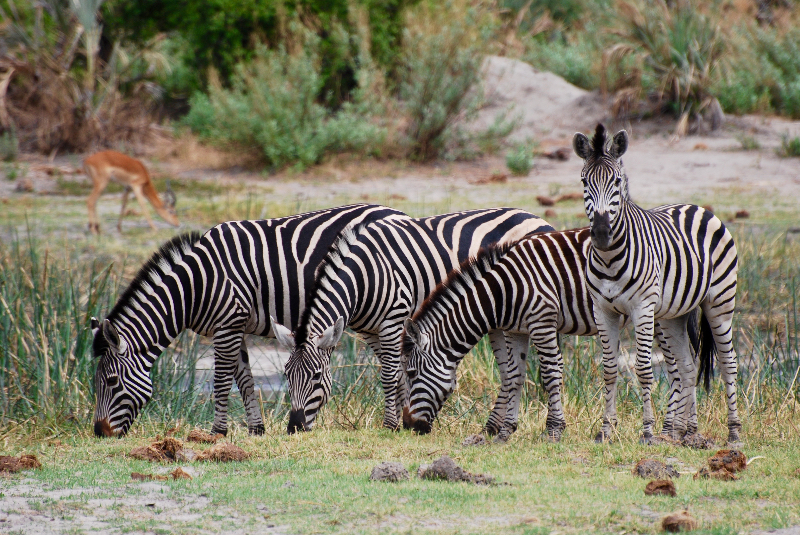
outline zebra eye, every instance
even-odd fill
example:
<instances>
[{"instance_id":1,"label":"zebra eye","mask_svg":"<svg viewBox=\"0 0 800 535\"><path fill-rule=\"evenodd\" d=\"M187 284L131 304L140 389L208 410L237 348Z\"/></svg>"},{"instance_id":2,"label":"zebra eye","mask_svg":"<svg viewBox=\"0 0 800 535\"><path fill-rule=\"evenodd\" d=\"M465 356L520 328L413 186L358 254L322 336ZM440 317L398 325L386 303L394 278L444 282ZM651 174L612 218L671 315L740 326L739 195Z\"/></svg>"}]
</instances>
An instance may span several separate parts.
<instances>
[{"instance_id":1,"label":"zebra eye","mask_svg":"<svg viewBox=\"0 0 800 535\"><path fill-rule=\"evenodd\" d=\"M317 371L313 376L311 380L316 382L320 380L322 376L322 372L321 371Z\"/></svg>"},{"instance_id":2,"label":"zebra eye","mask_svg":"<svg viewBox=\"0 0 800 535\"><path fill-rule=\"evenodd\" d=\"M408 368L406 371L407 374L409 378L413 380L417 375L417 372L415 368Z\"/></svg>"},{"instance_id":3,"label":"zebra eye","mask_svg":"<svg viewBox=\"0 0 800 535\"><path fill-rule=\"evenodd\" d=\"M588 185L588 181L586 177L581 177L581 180L584 187L586 187Z\"/></svg>"},{"instance_id":4,"label":"zebra eye","mask_svg":"<svg viewBox=\"0 0 800 535\"><path fill-rule=\"evenodd\" d=\"M615 185L618 186L621 184L622 179L619 175L615 180Z\"/></svg>"},{"instance_id":5,"label":"zebra eye","mask_svg":"<svg viewBox=\"0 0 800 535\"><path fill-rule=\"evenodd\" d=\"M106 378L106 382L107 386L112 387L116 387L119 383L119 379L117 375L111 375Z\"/></svg>"}]
</instances>

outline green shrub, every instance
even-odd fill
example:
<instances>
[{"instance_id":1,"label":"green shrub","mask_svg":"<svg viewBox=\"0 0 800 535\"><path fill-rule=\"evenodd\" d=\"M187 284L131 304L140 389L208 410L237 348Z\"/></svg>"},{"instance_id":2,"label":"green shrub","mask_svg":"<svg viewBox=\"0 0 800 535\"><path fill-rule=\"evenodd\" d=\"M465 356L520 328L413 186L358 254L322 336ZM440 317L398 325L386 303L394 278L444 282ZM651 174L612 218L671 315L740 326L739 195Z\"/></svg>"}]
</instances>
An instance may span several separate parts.
<instances>
[{"instance_id":1,"label":"green shrub","mask_svg":"<svg viewBox=\"0 0 800 535\"><path fill-rule=\"evenodd\" d=\"M409 13L403 40L403 64L400 74L400 96L410 121L407 131L409 152L412 157L421 160L429 160L443 155L449 143L463 136L454 125L461 119L469 118L476 112L483 99L483 93L480 87L480 71L492 29L492 22L488 10L480 5L472 6L462 1L455 0L439 4L421 4L418 9Z\"/></svg>"},{"instance_id":2,"label":"green shrub","mask_svg":"<svg viewBox=\"0 0 800 535\"><path fill-rule=\"evenodd\" d=\"M19 145L16 133L12 130L8 130L0 134L0 160L3 161L8 162L16 160L19 152Z\"/></svg>"},{"instance_id":3,"label":"green shrub","mask_svg":"<svg viewBox=\"0 0 800 535\"><path fill-rule=\"evenodd\" d=\"M761 148L760 144L756 138L750 135L744 135L744 134L736 137L740 143L742 150L757 150Z\"/></svg>"},{"instance_id":4,"label":"green shrub","mask_svg":"<svg viewBox=\"0 0 800 535\"><path fill-rule=\"evenodd\" d=\"M554 73L576 86L589 90L597 89L600 84L600 77L599 70L602 59L602 51L596 43L584 32L579 32L570 42L563 39L548 40L542 35L538 35L528 41L526 48L526 52L523 59L538 69Z\"/></svg>"},{"instance_id":5,"label":"green shrub","mask_svg":"<svg viewBox=\"0 0 800 535\"><path fill-rule=\"evenodd\" d=\"M532 168L533 166L533 152L531 146L528 144L520 144L510 150L506 155L506 165L513 175L518 176L527 176Z\"/></svg>"},{"instance_id":6,"label":"green shrub","mask_svg":"<svg viewBox=\"0 0 800 535\"><path fill-rule=\"evenodd\" d=\"M783 134L781 142L781 146L778 150L778 155L785 157L800 157L800 137L791 137L787 134Z\"/></svg>"},{"instance_id":7,"label":"green shrub","mask_svg":"<svg viewBox=\"0 0 800 535\"><path fill-rule=\"evenodd\" d=\"M338 112L332 112L316 101L323 83L320 73L320 61L317 53L319 42L316 37L305 32L305 44L297 54L291 54L283 47L272 51L260 45L252 62L238 64L231 89L224 89L213 76L209 95L195 94L191 101L191 110L183 122L206 140L219 140L258 149L262 152L268 164L274 168L296 163L301 167L317 163L327 152L346 151L373 153L378 150L385 136L385 128L370 121L365 102L344 105Z\"/></svg>"}]
</instances>

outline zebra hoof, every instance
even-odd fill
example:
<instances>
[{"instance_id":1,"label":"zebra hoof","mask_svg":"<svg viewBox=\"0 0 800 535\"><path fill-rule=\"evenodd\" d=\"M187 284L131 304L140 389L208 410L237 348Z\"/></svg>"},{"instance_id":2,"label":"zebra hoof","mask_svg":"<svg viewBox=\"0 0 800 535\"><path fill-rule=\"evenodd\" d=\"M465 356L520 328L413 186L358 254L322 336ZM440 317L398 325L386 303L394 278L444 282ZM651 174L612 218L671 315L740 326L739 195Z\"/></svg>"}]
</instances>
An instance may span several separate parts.
<instances>
[{"instance_id":1,"label":"zebra hoof","mask_svg":"<svg viewBox=\"0 0 800 535\"><path fill-rule=\"evenodd\" d=\"M652 445L658 443L658 441L656 441L652 435L642 435L639 440L639 443L643 445Z\"/></svg>"},{"instance_id":2,"label":"zebra hoof","mask_svg":"<svg viewBox=\"0 0 800 535\"><path fill-rule=\"evenodd\" d=\"M220 434L224 436L228 436L227 435L228 430L227 427L223 428L212 427L211 433L212 435L216 434Z\"/></svg>"},{"instance_id":3,"label":"zebra hoof","mask_svg":"<svg viewBox=\"0 0 800 535\"><path fill-rule=\"evenodd\" d=\"M482 429L481 433L486 435L490 437L496 436L500 431L500 430L496 425L492 425L488 424Z\"/></svg>"},{"instance_id":4,"label":"zebra hoof","mask_svg":"<svg viewBox=\"0 0 800 535\"><path fill-rule=\"evenodd\" d=\"M265 434L265 428L263 423L250 427L248 427L248 431L250 435L256 435L260 436Z\"/></svg>"},{"instance_id":5,"label":"zebra hoof","mask_svg":"<svg viewBox=\"0 0 800 535\"><path fill-rule=\"evenodd\" d=\"M596 435L594 439L596 443L611 443L612 441L611 435L610 431L606 431L601 429Z\"/></svg>"}]
</instances>

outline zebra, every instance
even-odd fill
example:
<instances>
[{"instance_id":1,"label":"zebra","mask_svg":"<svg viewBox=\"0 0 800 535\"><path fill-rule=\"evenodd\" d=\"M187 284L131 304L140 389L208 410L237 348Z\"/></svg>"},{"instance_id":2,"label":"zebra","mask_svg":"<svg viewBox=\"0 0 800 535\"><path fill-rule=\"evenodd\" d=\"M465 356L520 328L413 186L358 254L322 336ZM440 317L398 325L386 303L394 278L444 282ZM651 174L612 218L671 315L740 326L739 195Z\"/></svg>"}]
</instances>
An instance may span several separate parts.
<instances>
[{"instance_id":1,"label":"zebra","mask_svg":"<svg viewBox=\"0 0 800 535\"><path fill-rule=\"evenodd\" d=\"M409 382L409 402L403 413L403 425L422 434L430 432L433 421L444 403L456 386L456 368L465 355L486 333L496 330L521 334L525 343L508 350L508 362L498 362L501 379L501 391L483 431L503 442L516 430L521 389L524 383L529 339L539 354L542 383L549 399L545 434L552 441L559 441L566 426L561 399L563 360L559 345L558 334L586 336L598 334L585 277L588 253L591 244L589 228L543 233L528 237L515 244L506 244L482 249L477 256L465 262L430 294L412 317L405 321L402 346L402 363ZM671 391L670 405L664 427L667 434L671 431L675 397ZM671 390L678 391L677 370L668 364ZM669 347L665 347L665 362L672 363Z\"/></svg>"},{"instance_id":2,"label":"zebra","mask_svg":"<svg viewBox=\"0 0 800 535\"><path fill-rule=\"evenodd\" d=\"M695 371L686 335L689 312L699 306L702 310L701 328L703 349L709 356L701 358L701 373L705 362L711 364L711 353L718 352L720 370L727 398L729 442L738 442L741 428L736 397L737 358L732 344L732 318L735 306L738 260L733 238L722 222L709 211L690 204L674 204L647 210L640 208L625 195L621 158L628 146L628 135L623 129L614 135L609 145L604 125L598 124L592 142L583 133L576 133L573 139L574 152L584 160L581 178L584 189L584 204L591 228L591 242L586 273L603 352L605 410L602 426L596 437L597 442L609 439L616 421L616 393L618 373L619 317L629 316L634 326L637 351L636 371L642 390L643 412L643 440L648 441L652 438L653 418L650 391L653 377L650 365L655 320L661 325L661 341L676 358L682 385L695 385ZM675 415L673 435L687 432L685 408L696 404L694 388L684 388L681 393L683 410Z\"/></svg>"},{"instance_id":3,"label":"zebra","mask_svg":"<svg viewBox=\"0 0 800 535\"><path fill-rule=\"evenodd\" d=\"M301 316L315 269L341 231L348 226L387 218L410 219L404 213L380 205L356 204L274 219L226 222L212 228L202 235L196 232L180 235L165 243L141 269L103 321L92 318L93 352L98 361L95 377L96 402L94 429L96 436L121 436L126 434L136 416L152 395L150 372L156 358L185 328L213 339L215 360L214 379L215 415L212 432L227 435L227 405L232 382L235 378L243 399L250 434L263 434L264 426L251 372L244 334L274 337L269 317L277 317L294 326Z\"/></svg>"},{"instance_id":4,"label":"zebra","mask_svg":"<svg viewBox=\"0 0 800 535\"><path fill-rule=\"evenodd\" d=\"M381 363L381 377L385 398L384 426L391 429L399 428L402 405L406 398L404 377L400 369L400 338L404 321L450 271L483 247L495 242L513 242L529 234L554 229L539 217L518 209L497 208L459 212L417 219L387 220L356 226L343 233L320 264L313 289L295 334L275 320L274 329L279 342L292 351L285 367L292 407L287 431L310 430L320 409L328 400L331 390L331 354L346 325L362 335ZM501 331L489 333L493 349L501 361L505 361L506 342Z\"/></svg>"}]
</instances>

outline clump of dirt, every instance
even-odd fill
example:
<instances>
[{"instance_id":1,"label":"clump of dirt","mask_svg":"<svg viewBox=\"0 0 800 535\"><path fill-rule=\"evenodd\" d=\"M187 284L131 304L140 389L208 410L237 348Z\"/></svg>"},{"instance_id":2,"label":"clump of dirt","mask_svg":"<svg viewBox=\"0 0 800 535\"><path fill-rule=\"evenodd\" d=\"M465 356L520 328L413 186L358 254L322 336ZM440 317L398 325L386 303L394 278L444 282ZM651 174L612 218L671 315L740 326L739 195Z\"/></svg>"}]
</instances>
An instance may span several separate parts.
<instances>
[{"instance_id":1,"label":"clump of dirt","mask_svg":"<svg viewBox=\"0 0 800 535\"><path fill-rule=\"evenodd\" d=\"M494 173L489 176L470 182L475 185L493 184L500 183L507 183L508 175L504 173Z\"/></svg>"},{"instance_id":2,"label":"clump of dirt","mask_svg":"<svg viewBox=\"0 0 800 535\"><path fill-rule=\"evenodd\" d=\"M543 153L542 156L547 158L556 160L561 161L565 161L569 160L572 152L571 148L567 147L562 147L552 151Z\"/></svg>"},{"instance_id":3,"label":"clump of dirt","mask_svg":"<svg viewBox=\"0 0 800 535\"><path fill-rule=\"evenodd\" d=\"M710 449L716 446L715 441L711 438L705 437L699 433L695 433L693 434L685 436L682 441L682 445L694 449Z\"/></svg>"},{"instance_id":4,"label":"clump of dirt","mask_svg":"<svg viewBox=\"0 0 800 535\"><path fill-rule=\"evenodd\" d=\"M633 475L647 479L664 479L679 478L680 475L673 465L669 465L657 460L651 459L642 459L634 467L632 471Z\"/></svg>"},{"instance_id":5,"label":"clump of dirt","mask_svg":"<svg viewBox=\"0 0 800 535\"><path fill-rule=\"evenodd\" d=\"M734 481L739 479L736 473L746 469L747 465L747 458L741 451L735 450L720 450L708 460L708 467L703 467L694 475L694 479L702 478L716 479L726 481Z\"/></svg>"},{"instance_id":6,"label":"clump of dirt","mask_svg":"<svg viewBox=\"0 0 800 535\"><path fill-rule=\"evenodd\" d=\"M169 474L170 475L147 474L135 472L131 473L131 479L139 481L147 481L152 480L165 481L172 477L173 480L182 479L192 479L192 476L179 467L178 467Z\"/></svg>"},{"instance_id":7,"label":"clump of dirt","mask_svg":"<svg viewBox=\"0 0 800 535\"><path fill-rule=\"evenodd\" d=\"M241 448L231 443L225 443L213 446L207 450L197 453L196 460L201 461L228 462L234 461L237 462L247 460L251 455Z\"/></svg>"},{"instance_id":8,"label":"clump of dirt","mask_svg":"<svg viewBox=\"0 0 800 535\"><path fill-rule=\"evenodd\" d=\"M445 455L434 461L431 465L421 465L418 471L418 476L423 479L435 480L462 481L486 485L490 484L495 480L491 476L480 474L472 474L466 471L455 463L449 456Z\"/></svg>"},{"instance_id":9,"label":"clump of dirt","mask_svg":"<svg viewBox=\"0 0 800 535\"><path fill-rule=\"evenodd\" d=\"M658 495L662 495L676 497L677 495L676 489L674 484L671 480L667 479L665 480L653 480L648 483L644 490L645 495L651 496Z\"/></svg>"},{"instance_id":10,"label":"clump of dirt","mask_svg":"<svg viewBox=\"0 0 800 535\"><path fill-rule=\"evenodd\" d=\"M663 518L661 524L664 531L676 533L677 532L694 530L698 528L698 523L696 519L686 511L676 512Z\"/></svg>"},{"instance_id":11,"label":"clump of dirt","mask_svg":"<svg viewBox=\"0 0 800 535\"><path fill-rule=\"evenodd\" d=\"M658 435L647 439L647 444L652 445L665 445L663 444L679 446L682 444L680 440L677 440L667 435Z\"/></svg>"},{"instance_id":12,"label":"clump of dirt","mask_svg":"<svg viewBox=\"0 0 800 535\"><path fill-rule=\"evenodd\" d=\"M395 462L383 462L373 468L370 476L370 480L396 482L403 480L408 480L410 477L409 473L401 463Z\"/></svg>"},{"instance_id":13,"label":"clump of dirt","mask_svg":"<svg viewBox=\"0 0 800 535\"><path fill-rule=\"evenodd\" d=\"M221 433L213 434L207 433L199 429L193 429L188 435L186 439L189 442L193 442L213 444L224 437Z\"/></svg>"},{"instance_id":14,"label":"clump of dirt","mask_svg":"<svg viewBox=\"0 0 800 535\"><path fill-rule=\"evenodd\" d=\"M23 470L32 469L40 469L42 466L35 455L20 455L19 457L9 456L0 456L0 473L15 473Z\"/></svg>"},{"instance_id":15,"label":"clump of dirt","mask_svg":"<svg viewBox=\"0 0 800 535\"><path fill-rule=\"evenodd\" d=\"M162 440L158 440L149 446L143 446L134 448L129 455L134 458L154 462L169 462L190 460L194 458L194 452L183 447L183 443L179 440L171 437L167 437Z\"/></svg>"},{"instance_id":16,"label":"clump of dirt","mask_svg":"<svg viewBox=\"0 0 800 535\"><path fill-rule=\"evenodd\" d=\"M489 444L484 436L479 434L474 434L476 435L471 435L465 438L462 443L462 446L468 447L469 446L479 446Z\"/></svg>"}]
</instances>

